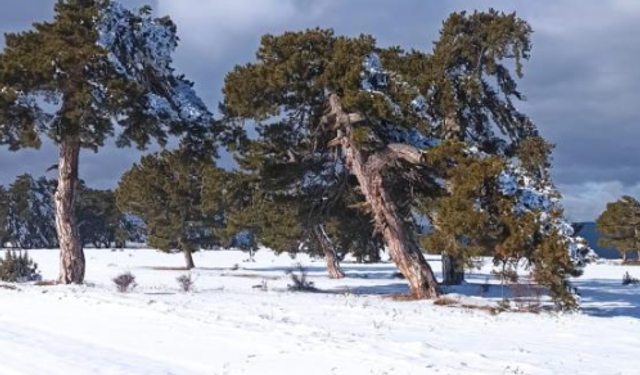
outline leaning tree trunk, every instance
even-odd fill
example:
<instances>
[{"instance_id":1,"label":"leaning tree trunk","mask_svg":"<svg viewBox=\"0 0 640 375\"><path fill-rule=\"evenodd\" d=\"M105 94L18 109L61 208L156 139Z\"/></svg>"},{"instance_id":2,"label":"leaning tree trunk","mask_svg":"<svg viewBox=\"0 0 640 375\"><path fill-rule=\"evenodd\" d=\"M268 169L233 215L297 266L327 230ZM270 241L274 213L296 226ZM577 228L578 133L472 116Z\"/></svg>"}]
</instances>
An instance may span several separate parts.
<instances>
[{"instance_id":1,"label":"leaning tree trunk","mask_svg":"<svg viewBox=\"0 0 640 375\"><path fill-rule=\"evenodd\" d=\"M408 282L412 296L419 299L430 298L435 298L439 295L439 291L436 278L431 268L424 257L410 229L403 219L391 193L385 185L383 173L387 155L379 154L368 155L362 151L353 136L353 125L364 120L362 116L358 114L344 112L337 94L332 94L329 99L330 112L325 118L328 123L334 126L338 137L331 143L340 147L345 158L346 166L358 181L361 191L370 207L376 226L380 231L390 252L391 257Z\"/></svg>"},{"instance_id":2,"label":"leaning tree trunk","mask_svg":"<svg viewBox=\"0 0 640 375\"><path fill-rule=\"evenodd\" d=\"M338 257L335 248L322 225L318 225L314 227L313 232L317 242L323 252L327 266L327 271L330 278L335 279L340 279L345 277L345 274L342 270L340 266Z\"/></svg>"},{"instance_id":3,"label":"leaning tree trunk","mask_svg":"<svg viewBox=\"0 0 640 375\"><path fill-rule=\"evenodd\" d=\"M59 174L58 184L55 196L55 219L60 251L60 271L58 282L64 284L74 283L79 284L83 283L85 274L85 259L75 214L75 196L78 180L80 144L77 139L64 139L60 145L60 152L58 168Z\"/></svg>"},{"instance_id":4,"label":"leaning tree trunk","mask_svg":"<svg viewBox=\"0 0 640 375\"><path fill-rule=\"evenodd\" d=\"M464 266L458 256L448 254L443 252L442 255L442 262L443 284L448 285L461 285L464 280L465 275Z\"/></svg>"}]
</instances>

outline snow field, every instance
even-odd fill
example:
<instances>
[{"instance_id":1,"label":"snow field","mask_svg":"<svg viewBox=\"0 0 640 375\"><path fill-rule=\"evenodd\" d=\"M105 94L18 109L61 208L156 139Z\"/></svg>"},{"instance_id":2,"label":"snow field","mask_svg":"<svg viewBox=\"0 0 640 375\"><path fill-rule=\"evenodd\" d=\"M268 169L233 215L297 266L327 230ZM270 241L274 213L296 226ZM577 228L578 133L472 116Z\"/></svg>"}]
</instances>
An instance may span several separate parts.
<instances>
[{"instance_id":1,"label":"snow field","mask_svg":"<svg viewBox=\"0 0 640 375\"><path fill-rule=\"evenodd\" d=\"M640 370L640 287L623 287L620 282L624 271L640 278L640 267L624 267L614 264L589 265L584 276L575 282L582 292L583 310L580 314L543 314L505 313L494 316L484 311L433 305L431 301L398 302L384 295L407 291L404 280L391 277L396 269L389 263L366 265L344 263L347 279L330 281L325 275L323 261L300 256L295 260L286 255L277 256L266 250L258 252L255 263L244 262L248 255L234 251L196 253L196 291L182 294L175 279L187 272L156 267L180 268L184 257L147 250L110 251L88 250L87 255L87 286L18 286L18 290L0 289L0 375L134 375L331 374L566 374L638 374ZM495 284L483 298L474 292L491 279L489 264L468 277L469 284L457 289L464 301L494 302L500 294L500 286ZM289 280L284 273L298 262L304 265L320 293L288 293ZM45 279L54 279L57 273L57 251L30 251L40 266ZM111 279L126 270L136 275L138 286L131 294L117 293ZM431 258L432 266L438 271L440 264Z\"/></svg>"}]
</instances>

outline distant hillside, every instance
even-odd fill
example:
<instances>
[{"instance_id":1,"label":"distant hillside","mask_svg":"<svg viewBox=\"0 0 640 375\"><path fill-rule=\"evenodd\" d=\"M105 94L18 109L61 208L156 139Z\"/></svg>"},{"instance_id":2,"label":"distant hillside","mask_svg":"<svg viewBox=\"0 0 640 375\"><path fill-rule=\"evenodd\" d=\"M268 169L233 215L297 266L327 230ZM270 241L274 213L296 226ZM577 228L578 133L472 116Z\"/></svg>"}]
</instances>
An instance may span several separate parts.
<instances>
[{"instance_id":1,"label":"distant hillside","mask_svg":"<svg viewBox=\"0 0 640 375\"><path fill-rule=\"evenodd\" d=\"M587 222L583 223L576 223L584 226L577 235L584 237L588 241L590 245L596 252L601 258L610 259L619 259L620 255L618 251L614 249L604 248L598 246L598 242L599 236L596 230L596 224L593 222Z\"/></svg>"}]
</instances>

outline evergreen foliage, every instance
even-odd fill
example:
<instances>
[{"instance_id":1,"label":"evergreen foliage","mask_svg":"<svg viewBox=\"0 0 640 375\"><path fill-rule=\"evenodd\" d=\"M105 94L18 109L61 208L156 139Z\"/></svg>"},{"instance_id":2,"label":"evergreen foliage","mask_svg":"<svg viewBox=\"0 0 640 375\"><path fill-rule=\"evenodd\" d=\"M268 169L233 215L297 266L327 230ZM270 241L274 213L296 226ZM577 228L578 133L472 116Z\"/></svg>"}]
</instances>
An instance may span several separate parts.
<instances>
[{"instance_id":1,"label":"evergreen foliage","mask_svg":"<svg viewBox=\"0 0 640 375\"><path fill-rule=\"evenodd\" d=\"M115 194L112 190L106 190L92 189L81 183L78 190L78 198L76 201L76 207L80 234L83 246L92 245L96 248L115 246L122 247L127 241L136 240L135 233L137 229L134 223L127 219L126 215L119 211L116 205Z\"/></svg>"},{"instance_id":2,"label":"evergreen foliage","mask_svg":"<svg viewBox=\"0 0 640 375\"><path fill-rule=\"evenodd\" d=\"M30 175L24 174L17 177L8 190L8 204L7 217L8 227L7 240L12 246L23 249L46 248L54 248L58 246L56 231L54 223L54 195L56 182L42 177L35 179Z\"/></svg>"},{"instance_id":3,"label":"evergreen foliage","mask_svg":"<svg viewBox=\"0 0 640 375\"><path fill-rule=\"evenodd\" d=\"M56 181L41 177L36 179L27 173L17 177L8 190L0 189L0 221L1 227L0 236L8 246L25 249L46 248L54 248L58 246L54 214L54 197ZM123 244L128 241L143 242L139 225L117 209L113 192L109 190L101 190L88 188L81 180L79 186L79 193L75 203L78 214L80 231L83 245L91 244L96 247L108 247L118 243Z\"/></svg>"},{"instance_id":4,"label":"evergreen foliage","mask_svg":"<svg viewBox=\"0 0 640 375\"><path fill-rule=\"evenodd\" d=\"M115 132L115 126L119 126L117 145L122 146L136 145L144 149L153 139L163 146L169 137L187 134L184 141L193 151L215 153L209 136L213 128L212 116L192 89L192 84L172 68L172 55L178 43L175 24L168 18L153 18L148 6L133 13L116 2L107 0L63 0L56 2L54 19L50 22L35 23L33 30L6 34L4 51L0 55L0 143L12 150L41 146L43 137L49 137L60 149L57 220L61 246L61 264L60 281L64 283L82 283L85 266L73 204L78 177L80 148L98 150Z\"/></svg>"},{"instance_id":5,"label":"evergreen foliage","mask_svg":"<svg viewBox=\"0 0 640 375\"><path fill-rule=\"evenodd\" d=\"M288 202L286 215L266 209L265 222L299 223L302 234L310 221L297 219L309 217L320 223L337 222L331 215L334 211L346 215L336 232L343 233L358 217L348 210L353 207L369 219L359 234L384 233L396 212L410 231L418 232L416 213L429 217L433 231L423 239L430 251L452 253L466 261L478 255L492 254L498 263L514 265L524 259L531 267L535 278L551 288L560 305L571 308L574 304L567 278L578 274L588 250L571 237L571 228L563 221L558 194L549 176L551 146L540 137L534 124L513 103L523 98L516 81L523 73L523 61L529 58L531 27L515 15L491 10L487 12L453 13L444 23L432 53L378 47L373 36L337 37L332 30L317 29L263 36L256 62L237 67L226 76L222 109L229 132L238 135L233 146L242 169L255 177L260 197L279 207ZM382 179L382 199L364 184L369 177ZM340 110L350 118L336 126ZM411 239L401 236L405 244L411 249ZM248 137L247 128L258 136Z\"/></svg>"},{"instance_id":6,"label":"evergreen foliage","mask_svg":"<svg viewBox=\"0 0 640 375\"><path fill-rule=\"evenodd\" d=\"M211 125L211 115L191 89L192 84L183 77L174 73L171 56L177 46L176 26L167 18L154 19L147 7L135 14L116 2L106 0L65 0L56 2L54 22L34 23L34 30L7 34L4 52L0 56L0 121L4 125L0 132L0 143L8 145L13 150L25 147L39 147L42 136L48 136L58 144L67 139L74 139L84 148L97 150L114 131L114 125L120 125L118 144L122 146L133 144L144 147L154 139L164 145L169 135L179 135L189 131L191 136L205 134ZM44 103L57 109L52 115L46 112Z\"/></svg>"},{"instance_id":7,"label":"evergreen foliage","mask_svg":"<svg viewBox=\"0 0 640 375\"><path fill-rule=\"evenodd\" d=\"M162 251L178 250L185 254L188 269L194 267L191 254L204 246L209 246L218 241L214 233L220 217L214 212L205 212L202 202L203 180L208 171L218 170L210 160L198 158L183 150L172 152L166 151L146 156L123 175L116 191L116 200L118 208L123 212L134 214L142 219L147 225L147 244Z\"/></svg>"},{"instance_id":8,"label":"evergreen foliage","mask_svg":"<svg viewBox=\"0 0 640 375\"><path fill-rule=\"evenodd\" d=\"M29 257L27 252L17 252L10 250L6 251L3 259L0 259L0 280L5 282L18 283L37 281L42 280L36 263Z\"/></svg>"},{"instance_id":9,"label":"evergreen foliage","mask_svg":"<svg viewBox=\"0 0 640 375\"><path fill-rule=\"evenodd\" d=\"M0 186L0 247L4 247L8 240L8 230L9 204L9 196L4 186Z\"/></svg>"},{"instance_id":10,"label":"evergreen foliage","mask_svg":"<svg viewBox=\"0 0 640 375\"><path fill-rule=\"evenodd\" d=\"M599 217L596 222L597 230L601 237L598 244L603 247L614 248L620 252L624 261L627 261L627 252L638 252L640 255L640 202L634 198L629 196L625 196L615 202L608 203L605 211Z\"/></svg>"}]
</instances>

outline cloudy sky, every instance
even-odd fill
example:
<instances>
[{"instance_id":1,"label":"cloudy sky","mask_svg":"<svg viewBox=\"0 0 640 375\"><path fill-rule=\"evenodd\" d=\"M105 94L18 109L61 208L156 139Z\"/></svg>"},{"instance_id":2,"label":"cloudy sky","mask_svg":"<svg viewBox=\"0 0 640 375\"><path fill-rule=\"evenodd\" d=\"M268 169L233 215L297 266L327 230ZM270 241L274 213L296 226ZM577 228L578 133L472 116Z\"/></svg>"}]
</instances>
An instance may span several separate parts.
<instances>
[{"instance_id":1,"label":"cloudy sky","mask_svg":"<svg viewBox=\"0 0 640 375\"><path fill-rule=\"evenodd\" d=\"M251 61L261 35L318 26L334 28L337 33L349 35L368 33L376 36L380 44L429 50L443 20L453 11L495 8L509 12L515 11L535 29L533 57L526 66L522 89L529 99L520 106L538 125L543 135L557 145L554 160L554 177L563 195L568 215L574 221L594 220L606 203L624 194L640 197L640 72L637 61L640 57L640 1L628 0L355 0L125 0L132 6L151 4L159 15L170 15L178 25L182 42L176 56L176 67L193 80L202 97L214 108L220 99L220 90L225 73L236 64ZM113 187L121 173L140 157L140 153L131 149L117 150L111 144L98 154L84 152L81 161L81 176L92 186ZM39 176L56 161L56 150L49 145L40 150L12 153L0 148L0 184L9 184L16 174L28 172ZM16 31L28 28L33 21L51 18L54 0L2 0L0 4L0 32Z\"/></svg>"}]
</instances>

